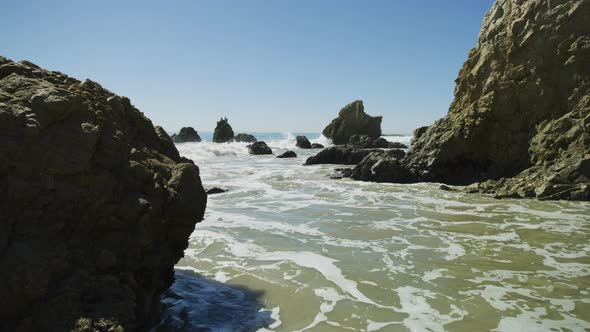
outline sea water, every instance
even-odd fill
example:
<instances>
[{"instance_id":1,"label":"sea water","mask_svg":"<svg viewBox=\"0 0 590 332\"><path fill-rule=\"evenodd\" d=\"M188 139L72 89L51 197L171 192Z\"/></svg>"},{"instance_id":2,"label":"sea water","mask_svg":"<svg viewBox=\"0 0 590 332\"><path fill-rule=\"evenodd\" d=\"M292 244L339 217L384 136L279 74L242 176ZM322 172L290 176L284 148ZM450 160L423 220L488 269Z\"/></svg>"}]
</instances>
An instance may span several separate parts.
<instances>
[{"instance_id":1,"label":"sea water","mask_svg":"<svg viewBox=\"0 0 590 332\"><path fill-rule=\"evenodd\" d=\"M294 134L254 134L269 144L276 156L290 148L298 154L296 159L278 159L273 156L249 155L245 143L216 144L208 142L176 144L179 152L199 165L204 187L226 187L229 192L209 196L205 220L196 226L184 257L177 265L176 282L163 298L165 311L155 331L558 331L590 331L590 204L583 202L544 202L536 200L495 199L481 194L441 191L436 184L381 184L329 178L336 165L302 166L305 160L319 151L295 148ZM307 134L312 142L330 143L317 134ZM409 143L410 136L391 136L388 140Z\"/></svg>"}]
</instances>

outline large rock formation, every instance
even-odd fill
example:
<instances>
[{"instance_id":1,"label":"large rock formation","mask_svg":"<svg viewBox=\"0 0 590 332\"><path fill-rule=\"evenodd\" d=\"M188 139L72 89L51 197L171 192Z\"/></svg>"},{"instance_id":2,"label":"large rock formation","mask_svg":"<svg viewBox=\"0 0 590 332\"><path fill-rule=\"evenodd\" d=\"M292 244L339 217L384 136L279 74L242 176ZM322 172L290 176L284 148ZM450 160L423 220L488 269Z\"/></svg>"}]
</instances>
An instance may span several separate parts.
<instances>
[{"instance_id":1,"label":"large rock formation","mask_svg":"<svg viewBox=\"0 0 590 332\"><path fill-rule=\"evenodd\" d=\"M332 146L322 150L317 154L307 159L304 165L325 164L332 164L355 165L361 162L366 156L375 151L374 149L362 149L345 146Z\"/></svg>"},{"instance_id":2,"label":"large rock formation","mask_svg":"<svg viewBox=\"0 0 590 332\"><path fill-rule=\"evenodd\" d=\"M451 184L465 184L489 180L484 184L471 186L469 190L496 194L501 197L536 197L550 199L590 199L590 175L587 167L590 155L590 0L498 0L485 16L477 45L472 49L456 81L455 96L447 116L428 128L418 130L409 154L402 162L403 168L413 173L417 181L433 181ZM381 172L395 172L400 167L396 165L390 169Z\"/></svg>"},{"instance_id":3,"label":"large rock formation","mask_svg":"<svg viewBox=\"0 0 590 332\"><path fill-rule=\"evenodd\" d=\"M195 128L189 127L183 127L178 134L176 134L171 137L174 143L195 142L201 142L201 138L198 134L196 130L193 129Z\"/></svg>"},{"instance_id":4,"label":"large rock formation","mask_svg":"<svg viewBox=\"0 0 590 332\"><path fill-rule=\"evenodd\" d=\"M213 142L219 143L223 143L233 141L234 139L234 132L232 128L227 119L228 118L221 118L217 123L213 136Z\"/></svg>"},{"instance_id":5,"label":"large rock formation","mask_svg":"<svg viewBox=\"0 0 590 332\"><path fill-rule=\"evenodd\" d=\"M367 135L373 138L379 138L381 135L381 125L382 117L378 116L372 117L365 113L363 103L360 99L345 106L339 113L338 117L332 120L330 124L323 130L323 135L328 138L332 139L334 144L347 144L351 136L356 134L361 135Z\"/></svg>"},{"instance_id":6,"label":"large rock formation","mask_svg":"<svg viewBox=\"0 0 590 332\"><path fill-rule=\"evenodd\" d=\"M202 219L206 203L206 196L200 181L199 170L190 160L180 157L171 140L162 128L157 128L124 97L120 97L89 80L81 82L58 72L46 71L27 61L15 63L0 56L0 331L129 331L145 329L153 304L159 300L159 295L173 283L173 266L182 255L195 224Z\"/></svg>"}]
</instances>

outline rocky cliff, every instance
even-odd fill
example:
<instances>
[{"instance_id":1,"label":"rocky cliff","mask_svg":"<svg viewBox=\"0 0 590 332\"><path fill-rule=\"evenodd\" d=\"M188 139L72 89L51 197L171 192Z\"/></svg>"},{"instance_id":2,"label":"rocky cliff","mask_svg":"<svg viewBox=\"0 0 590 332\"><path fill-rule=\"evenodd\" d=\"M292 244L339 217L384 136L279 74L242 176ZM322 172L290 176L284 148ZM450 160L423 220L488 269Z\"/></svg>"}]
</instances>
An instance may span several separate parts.
<instances>
[{"instance_id":1,"label":"rocky cliff","mask_svg":"<svg viewBox=\"0 0 590 332\"><path fill-rule=\"evenodd\" d=\"M190 160L180 157L170 138L163 129L156 127L124 97L118 96L90 80L79 81L60 73L44 70L26 61L16 63L0 56L0 331L133 331L145 328L152 306L159 296L173 281L173 266L183 254L196 222L202 220L207 198L200 181L199 170Z\"/></svg>"},{"instance_id":2,"label":"rocky cliff","mask_svg":"<svg viewBox=\"0 0 590 332\"><path fill-rule=\"evenodd\" d=\"M477 45L470 51L456 81L455 96L447 116L428 128L420 128L408 155L402 162L403 167L412 173L404 180L442 182L452 184L465 184L489 180L486 184L470 186L469 190L514 197L535 197L551 199L590 199L590 50L590 0L497 0L484 18ZM381 172L395 172L399 165L391 169Z\"/></svg>"}]
</instances>

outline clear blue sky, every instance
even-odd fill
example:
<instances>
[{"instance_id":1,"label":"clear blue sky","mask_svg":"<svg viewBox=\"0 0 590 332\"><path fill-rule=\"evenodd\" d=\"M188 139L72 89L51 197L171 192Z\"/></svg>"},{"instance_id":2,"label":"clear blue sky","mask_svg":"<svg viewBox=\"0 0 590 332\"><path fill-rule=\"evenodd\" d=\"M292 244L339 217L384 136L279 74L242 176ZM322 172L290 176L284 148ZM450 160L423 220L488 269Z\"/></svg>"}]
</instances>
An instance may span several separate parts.
<instances>
[{"instance_id":1,"label":"clear blue sky","mask_svg":"<svg viewBox=\"0 0 590 332\"><path fill-rule=\"evenodd\" d=\"M389 133L408 133L418 126L430 124L445 114L452 99L455 79L469 49L474 46L484 14L492 6L492 0L427 0L349 1L345 0L151 1L50 1L4 0L0 2L0 54L14 60L29 60L45 68L60 71L79 79L91 78L116 93L126 96L155 123L172 132L188 124L200 131L211 131L219 117L227 116L236 131L320 132L345 104L356 99L363 99L367 113L384 115L383 130Z\"/></svg>"}]
</instances>

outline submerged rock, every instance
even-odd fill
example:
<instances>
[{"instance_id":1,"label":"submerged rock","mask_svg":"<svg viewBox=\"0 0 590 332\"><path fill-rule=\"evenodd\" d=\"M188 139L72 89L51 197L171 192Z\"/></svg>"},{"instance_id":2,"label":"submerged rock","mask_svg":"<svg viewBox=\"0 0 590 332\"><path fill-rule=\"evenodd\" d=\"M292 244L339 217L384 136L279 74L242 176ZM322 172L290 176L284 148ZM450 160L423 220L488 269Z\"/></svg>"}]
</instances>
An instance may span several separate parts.
<instances>
[{"instance_id":1,"label":"submerged rock","mask_svg":"<svg viewBox=\"0 0 590 332\"><path fill-rule=\"evenodd\" d=\"M333 143L338 145L348 143L351 137L356 134L359 135L366 135L373 138L379 138L381 135L381 126L382 116L370 116L364 112L363 102L360 99L345 106L339 113L338 117L332 121L323 131L323 135L328 138L332 139Z\"/></svg>"},{"instance_id":2,"label":"submerged rock","mask_svg":"<svg viewBox=\"0 0 590 332\"><path fill-rule=\"evenodd\" d=\"M160 294L171 285L174 277L173 267L182 255L196 222L202 220L206 203L206 195L200 181L199 170L190 160L180 157L170 138L162 128L154 128L151 122L124 97L118 96L90 80L80 81L57 72L47 71L27 62L16 63L0 56L0 199L2 206L0 210L0 316L2 331L133 331L146 329L154 303L159 302Z\"/></svg>"},{"instance_id":3,"label":"submerged rock","mask_svg":"<svg viewBox=\"0 0 590 332\"><path fill-rule=\"evenodd\" d=\"M201 138L198 134L196 130L195 130L191 127L183 127L177 135L173 135L172 138L175 143L194 142L201 142Z\"/></svg>"},{"instance_id":4,"label":"submerged rock","mask_svg":"<svg viewBox=\"0 0 590 332\"><path fill-rule=\"evenodd\" d=\"M271 148L267 146L267 144L263 141L258 141L254 143L246 146L248 148L249 154L259 155L263 155L272 154L272 152Z\"/></svg>"},{"instance_id":5,"label":"submerged rock","mask_svg":"<svg viewBox=\"0 0 590 332\"><path fill-rule=\"evenodd\" d=\"M303 149L311 149L311 144L307 138L306 136L297 136L296 139L296 146Z\"/></svg>"},{"instance_id":6,"label":"submerged rock","mask_svg":"<svg viewBox=\"0 0 590 332\"><path fill-rule=\"evenodd\" d=\"M227 118L221 118L217 123L213 136L213 142L218 143L223 143L230 142L234 140L234 131L229 123Z\"/></svg>"},{"instance_id":7,"label":"submerged rock","mask_svg":"<svg viewBox=\"0 0 590 332\"><path fill-rule=\"evenodd\" d=\"M297 156L297 154L293 151L289 150L278 156L276 157L279 158L296 158Z\"/></svg>"},{"instance_id":8,"label":"submerged rock","mask_svg":"<svg viewBox=\"0 0 590 332\"><path fill-rule=\"evenodd\" d=\"M334 168L334 173L332 173L328 176L332 179L339 179L351 177L352 173L352 169L350 168L336 168L335 170Z\"/></svg>"},{"instance_id":9,"label":"submerged rock","mask_svg":"<svg viewBox=\"0 0 590 332\"><path fill-rule=\"evenodd\" d=\"M223 193L228 191L228 189L224 189L219 187L213 187L209 189L206 192L207 195L211 195L216 194Z\"/></svg>"},{"instance_id":10,"label":"submerged rock","mask_svg":"<svg viewBox=\"0 0 590 332\"><path fill-rule=\"evenodd\" d=\"M428 181L459 185L483 182L469 186L467 190L493 194L497 197L537 197L541 199L563 199L588 200L587 189L590 184L583 165L590 150L590 20L590 2L583 0L559 1L555 2L532 0L511 1L503 0L495 3L485 17L476 47L472 49L456 81L455 96L446 117L427 127L416 129L410 152L401 162L384 162L390 167L373 167L373 175L361 177L367 179L378 178L393 182Z\"/></svg>"},{"instance_id":11,"label":"submerged rock","mask_svg":"<svg viewBox=\"0 0 590 332\"><path fill-rule=\"evenodd\" d=\"M324 145L318 143L314 143L312 144L311 145L311 149L323 149L324 147Z\"/></svg>"},{"instance_id":12,"label":"submerged rock","mask_svg":"<svg viewBox=\"0 0 590 332\"><path fill-rule=\"evenodd\" d=\"M234 140L237 142L243 142L252 143L257 142L257 140L253 135L242 133L236 135Z\"/></svg>"}]
</instances>

